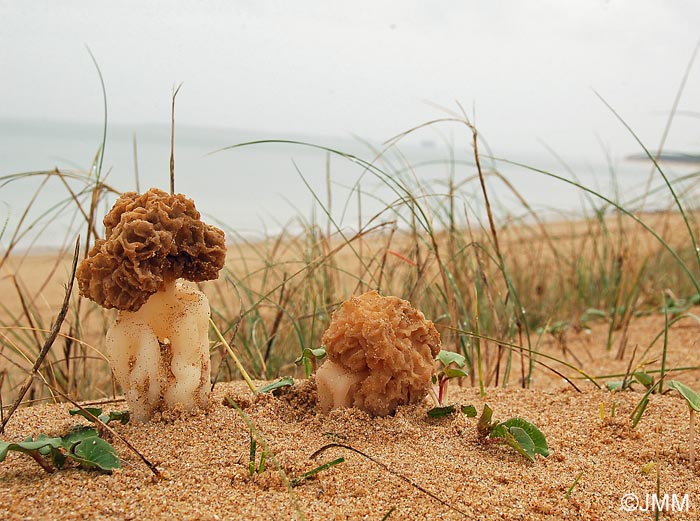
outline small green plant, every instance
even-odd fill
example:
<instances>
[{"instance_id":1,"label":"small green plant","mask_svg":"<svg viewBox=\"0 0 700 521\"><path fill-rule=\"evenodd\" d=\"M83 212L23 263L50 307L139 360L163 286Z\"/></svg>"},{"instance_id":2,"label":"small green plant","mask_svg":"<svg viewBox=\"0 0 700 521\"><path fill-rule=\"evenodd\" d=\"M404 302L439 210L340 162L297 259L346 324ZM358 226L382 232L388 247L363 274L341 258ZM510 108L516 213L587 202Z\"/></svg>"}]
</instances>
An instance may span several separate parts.
<instances>
[{"instance_id":1,"label":"small green plant","mask_svg":"<svg viewBox=\"0 0 700 521\"><path fill-rule=\"evenodd\" d=\"M651 460L646 463L640 467L639 471L644 475L648 475L649 474L654 470L656 465L655 461Z\"/></svg>"},{"instance_id":2,"label":"small green plant","mask_svg":"<svg viewBox=\"0 0 700 521\"><path fill-rule=\"evenodd\" d=\"M127 424L130 419L130 414L128 410L118 411L112 411L108 413L103 413L101 408L91 407L85 407L81 408L75 408L68 411L71 416L78 415L83 417L94 423L102 422L106 425L113 421L117 421L122 424Z\"/></svg>"},{"instance_id":3,"label":"small green plant","mask_svg":"<svg viewBox=\"0 0 700 521\"><path fill-rule=\"evenodd\" d=\"M447 399L447 393L448 383L450 379L468 376L468 373L460 368L465 367L466 359L462 354L444 350L440 350L435 360L441 365L438 370L432 377L433 386L437 387L437 391L434 387L430 393L437 406L428 411L428 416L432 418L440 418L455 413L457 409L457 405L444 405ZM469 417L476 417L476 411L472 405L461 407L461 412Z\"/></svg>"},{"instance_id":4,"label":"small green plant","mask_svg":"<svg viewBox=\"0 0 700 521\"><path fill-rule=\"evenodd\" d=\"M608 391L620 391L628 389L631 389L634 383L638 383L648 390L654 387L656 383L654 378L645 371L641 370L632 373L631 377L628 377L621 381L611 381L606 384Z\"/></svg>"},{"instance_id":5,"label":"small green plant","mask_svg":"<svg viewBox=\"0 0 700 521\"><path fill-rule=\"evenodd\" d=\"M431 409L427 412L428 416L432 418L441 418L453 414L457 411L457 406L453 404L454 405L441 406L435 407ZM461 406L460 411L466 416L471 418L476 417L477 413L475 407L472 405L468 405L466 406Z\"/></svg>"},{"instance_id":6,"label":"small green plant","mask_svg":"<svg viewBox=\"0 0 700 521\"><path fill-rule=\"evenodd\" d=\"M0 462L4 461L9 451L14 451L27 454L33 459L48 473L52 473L64 467L67 460L72 460L84 469L96 469L107 472L121 468L121 463L113 446L99 436L98 432L94 427L76 426L68 433L61 437L49 437L44 434L39 434L36 439L29 437L23 441L16 443L0 441ZM101 409L97 408L71 409L70 415L80 415L96 423L95 418L106 424L111 421L118 421L124 424L129 421L128 412L114 412L103 415Z\"/></svg>"},{"instance_id":7,"label":"small green plant","mask_svg":"<svg viewBox=\"0 0 700 521\"><path fill-rule=\"evenodd\" d=\"M268 458L268 448L266 443L261 443L262 449L259 459L257 458L258 444L255 436L260 434L255 432L251 426L250 431L250 436L248 472L250 476L259 475L265 472ZM342 456L333 460L318 466L288 481L290 489L299 485L319 473L346 461ZM226 400L230 406L237 407L232 404L236 403L228 396ZM277 387L278 388L288 384L286 382L282 385ZM275 456L269 453L273 460ZM239 407L236 409L242 413Z\"/></svg>"},{"instance_id":8,"label":"small green plant","mask_svg":"<svg viewBox=\"0 0 700 521\"><path fill-rule=\"evenodd\" d=\"M250 476L262 474L265 471L267 459L267 452L263 450L257 463L257 442L251 429L250 436L250 446L248 470ZM291 487L296 487L317 474L346 461L342 456L333 460L316 467L313 469L304 473L297 477L290 480L289 483Z\"/></svg>"},{"instance_id":9,"label":"small green plant","mask_svg":"<svg viewBox=\"0 0 700 521\"><path fill-rule=\"evenodd\" d=\"M257 474L262 474L265 470L266 461L267 457L267 453L264 449L261 453L258 463L256 465L257 442L251 429L250 434L250 440L249 461L248 468L250 477Z\"/></svg>"},{"instance_id":10,"label":"small green plant","mask_svg":"<svg viewBox=\"0 0 700 521\"><path fill-rule=\"evenodd\" d=\"M582 477L584 473L585 472L581 471L574 480L573 482L567 490L565 494L565 499L569 499L574 489Z\"/></svg>"},{"instance_id":11,"label":"small green plant","mask_svg":"<svg viewBox=\"0 0 700 521\"><path fill-rule=\"evenodd\" d=\"M451 351L441 350L437 355L436 360L440 365L438 371L433 375L432 380L433 384L437 386L437 397L436 401L438 406L442 406L447 398L447 387L450 379L468 376L468 373L460 368L465 366L466 360L463 355Z\"/></svg>"},{"instance_id":12,"label":"small green plant","mask_svg":"<svg viewBox=\"0 0 700 521\"><path fill-rule=\"evenodd\" d=\"M649 397L652 393L660 391L663 378L657 380L644 370L636 371L631 374L627 373L622 381L607 382L606 386L609 391L621 391L631 389L634 383L639 383L645 388L645 392L635 407L630 415L633 429L638 425L649 403ZM615 416L617 402L613 402L612 416ZM604 412L601 412L601 419L604 419Z\"/></svg>"},{"instance_id":13,"label":"small green plant","mask_svg":"<svg viewBox=\"0 0 700 521\"><path fill-rule=\"evenodd\" d=\"M539 454L545 457L549 456L549 451L545 436L539 429L529 422L521 418L516 417L500 422L492 419L493 411L486 403L477 424L477 431L482 440L504 443L510 446L532 463L535 459L535 454Z\"/></svg>"},{"instance_id":14,"label":"small green plant","mask_svg":"<svg viewBox=\"0 0 700 521\"><path fill-rule=\"evenodd\" d=\"M265 385L259 388L256 392L263 393L270 393L275 394L275 391L285 387L289 387L294 385L293 378L289 376L285 376L275 381Z\"/></svg>"},{"instance_id":15,"label":"small green plant","mask_svg":"<svg viewBox=\"0 0 700 521\"><path fill-rule=\"evenodd\" d=\"M694 467L695 463L694 440L695 435L694 434L695 412L700 410L700 396L688 386L676 380L671 380L667 382L667 388L670 390L674 390L680 393L687 403L689 412L689 457L691 467Z\"/></svg>"},{"instance_id":16,"label":"small green plant","mask_svg":"<svg viewBox=\"0 0 700 521\"><path fill-rule=\"evenodd\" d=\"M298 366L304 366L306 376L308 376L317 369L318 361L322 359L326 356L326 349L322 347L314 349L308 347L303 349L302 354L293 362Z\"/></svg>"},{"instance_id":17,"label":"small green plant","mask_svg":"<svg viewBox=\"0 0 700 521\"><path fill-rule=\"evenodd\" d=\"M294 478L290 481L291 486L295 487L310 478L317 474L341 463L345 462L345 457L339 457L302 474L300 477Z\"/></svg>"}]
</instances>

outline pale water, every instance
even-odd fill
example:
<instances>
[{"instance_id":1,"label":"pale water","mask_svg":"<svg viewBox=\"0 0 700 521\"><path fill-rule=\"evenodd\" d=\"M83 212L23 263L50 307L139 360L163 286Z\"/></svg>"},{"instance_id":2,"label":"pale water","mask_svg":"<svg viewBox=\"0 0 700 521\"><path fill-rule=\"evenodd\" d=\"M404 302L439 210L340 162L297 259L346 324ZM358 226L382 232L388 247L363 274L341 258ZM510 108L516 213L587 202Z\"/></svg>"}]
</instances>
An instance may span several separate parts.
<instances>
[{"instance_id":1,"label":"pale water","mask_svg":"<svg viewBox=\"0 0 700 521\"><path fill-rule=\"evenodd\" d=\"M486 215L467 134L455 136L456 146L443 144L440 138L407 142L375 163L389 178L368 172L360 163L310 147L278 143L264 143L215 152L224 147L259 139L290 139L323 145L371 162L382 144L369 145L352 139L252 133L222 129L176 128L175 147L176 190L191 197L207 220L249 238L277 233L285 227L294 232L313 219L325 230L327 225L327 171L331 179L331 214L336 226L356 231L360 211L363 224L404 195L392 182L401 178L403 185L421 183L421 189L411 189L418 201L446 202L445 194L450 176L460 188L457 215L468 215L472 224ZM7 225L0 241L1 249L6 248L21 216L46 176L12 178L13 174L57 169L88 174L102 139L102 126L0 120L0 214ZM103 179L117 191L136 190L135 162L137 166L141 191L155 185L167 191L169 183L170 131L168 126L116 126L109 126L102 170ZM610 166L604 157L566 158L570 172L544 150L524 154L505 151L497 155L572 179L572 172L580 183L634 208L639 203L636 198L643 193L650 173L650 163L617 160ZM590 213L592 206L601 207L604 202L556 179L504 163L496 163L497 170L543 219L570 218ZM61 211L59 206L70 197L68 190L56 176L45 183L22 228L39 219L20 241L20 247L53 247L73 243L76 234L83 231L74 204ZM492 176L488 178L489 193L500 221L528 214L516 195L501 181ZM669 205L668 190L661 190L649 196L645 209L666 209ZM693 166L669 165L665 172L674 179L692 172ZM387 210L371 223L397 220L401 226L401 216ZM77 192L86 186L82 181L70 181L70 189ZM491 171L494 164L486 158L481 159L485 171ZM651 187L661 187L663 181L657 173ZM683 185L692 198L693 183Z\"/></svg>"}]
</instances>

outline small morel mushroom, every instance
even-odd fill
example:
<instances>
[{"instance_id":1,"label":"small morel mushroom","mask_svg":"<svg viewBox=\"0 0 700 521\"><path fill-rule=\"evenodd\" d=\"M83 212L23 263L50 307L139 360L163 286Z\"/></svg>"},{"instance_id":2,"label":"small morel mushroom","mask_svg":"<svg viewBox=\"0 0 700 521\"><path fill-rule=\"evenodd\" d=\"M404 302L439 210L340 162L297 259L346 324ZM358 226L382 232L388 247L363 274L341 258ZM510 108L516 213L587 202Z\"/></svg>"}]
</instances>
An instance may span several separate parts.
<instances>
[{"instance_id":1,"label":"small morel mushroom","mask_svg":"<svg viewBox=\"0 0 700 521\"><path fill-rule=\"evenodd\" d=\"M104 307L118 309L116 321L108 331L106 340L107 352L115 377L124 390L134 418L139 421L147 421L157 411L175 408L179 404L189 410L206 406L210 383L210 364L208 334L209 306L206 296L190 283L215 279L225 260L226 251L223 231L202 222L193 201L180 194L172 195L153 188L143 194L131 192L122 195L104 219L105 239L97 241L77 270L77 277L81 294Z\"/></svg>"},{"instance_id":2,"label":"small morel mushroom","mask_svg":"<svg viewBox=\"0 0 700 521\"><path fill-rule=\"evenodd\" d=\"M423 313L412 307L408 301L393 296L383 297L376 291L371 291L345 302L333 314L331 322L322 339L329 359L316 372L319 404L322 410L327 411L335 408L356 407L376 416L385 416L394 413L399 405L416 403L423 399L429 391L434 370L434 359L440 350L440 337L432 322L425 319Z\"/></svg>"}]
</instances>

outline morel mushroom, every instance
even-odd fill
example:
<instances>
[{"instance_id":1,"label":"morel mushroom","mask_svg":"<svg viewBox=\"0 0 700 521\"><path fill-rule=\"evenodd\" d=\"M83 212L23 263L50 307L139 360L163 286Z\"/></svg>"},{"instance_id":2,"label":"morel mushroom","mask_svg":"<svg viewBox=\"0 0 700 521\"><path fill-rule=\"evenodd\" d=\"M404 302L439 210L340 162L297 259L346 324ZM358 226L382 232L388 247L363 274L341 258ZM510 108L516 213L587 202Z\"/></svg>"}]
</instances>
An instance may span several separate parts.
<instances>
[{"instance_id":1,"label":"morel mushroom","mask_svg":"<svg viewBox=\"0 0 700 521\"><path fill-rule=\"evenodd\" d=\"M215 279L225 260L226 251L223 231L202 222L193 201L180 194L172 195L153 188L143 194L131 192L122 195L104 219L105 239L97 241L77 270L77 277L81 294L104 307L118 309L116 320L108 332L106 340L107 354L116 379L124 390L134 418L139 421L147 421L157 411L173 409L179 404L189 410L206 406L210 383L210 362L208 336L209 306L206 296L190 283Z\"/></svg>"},{"instance_id":2,"label":"morel mushroom","mask_svg":"<svg viewBox=\"0 0 700 521\"><path fill-rule=\"evenodd\" d=\"M435 356L440 352L440 337L432 322L425 319L423 313L412 307L408 301L393 296L383 297L375 290L344 302L333 314L331 322L322 339L329 359L316 372L319 404L324 411L342 407L356 407L376 416L385 416L394 413L399 405L417 403L425 397L431 385Z\"/></svg>"}]
</instances>

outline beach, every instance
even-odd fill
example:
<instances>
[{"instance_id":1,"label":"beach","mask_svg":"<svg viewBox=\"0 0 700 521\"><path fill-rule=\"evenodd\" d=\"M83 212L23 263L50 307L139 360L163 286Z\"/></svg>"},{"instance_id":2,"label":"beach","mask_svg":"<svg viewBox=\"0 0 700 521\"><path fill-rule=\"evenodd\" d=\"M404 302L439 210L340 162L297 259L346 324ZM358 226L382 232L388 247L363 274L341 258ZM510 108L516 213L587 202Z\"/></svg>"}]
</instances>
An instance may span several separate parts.
<instances>
[{"instance_id":1,"label":"beach","mask_svg":"<svg viewBox=\"0 0 700 521\"><path fill-rule=\"evenodd\" d=\"M508 446L483 439L477 432L477 419L459 413L433 419L426 413L435 405L428 396L417 405L401 406L393 416L374 418L357 409L336 410L326 414L318 409L314 377L305 378L298 367L286 366L296 378L293 386L278 392L253 395L243 382L216 382L208 409L191 413L173 411L147 423L112 426L141 456L110 435L123 467L107 474L73 467L48 475L27 455L11 453L0 466L0 516L6 519L83 518L159 519L167 516L188 519L386 519L648 519L655 496L661 502L660 519L694 519L700 506L699 469L690 467L688 407L678 393L652 394L637 426L630 420L646 389L631 375L639 370L657 378L662 355L672 378L699 389L700 375L696 369L700 326L695 318L700 310L690 307L666 330L663 313L639 313L618 325L610 341L610 326L605 320L592 320L584 326L532 332L532 345L537 352L531 382L526 390L520 377L530 358L522 353L513 355L510 381L495 388L493 377L482 392L468 377L449 381L447 404L473 405L479 414L487 403L500 421L517 416L531 422L545 435L551 454L528 461ZM60 306L70 262L67 254L57 263L53 256L13 259L7 266L51 276L22 278L23 292L44 299L47 320ZM9 421L3 439L16 441L41 434L62 435L82 420L67 414L70 403L51 404L20 408ZM256 272L253 251L273 247L274 243L233 247L228 261L238 270ZM563 224L549 228L550 238L574 243L587 226ZM251 474L249 466L251 434L268 457L264 471ZM124 410L126 402L105 392L81 403L98 404L108 410ZM291 481L319 465L341 458L345 460L292 487ZM502 233L502 247L516 249L523 230ZM498 343L487 343L483 354L486 367L493 367ZM629 390L608 392L606 382L634 381ZM349 263L354 256L344 249L336 255L339 263ZM107 380L95 388L110 389L104 359L98 364ZM13 294L12 277L3 277L3 292ZM206 286L213 302L222 297L213 286ZM152 463L161 475L157 478L140 456ZM21 314L20 301L7 307ZM13 394L5 389L5 406ZM371 242L363 245L370 256ZM397 267L407 264L395 257ZM663 216L654 225L662 228Z\"/></svg>"}]
</instances>

